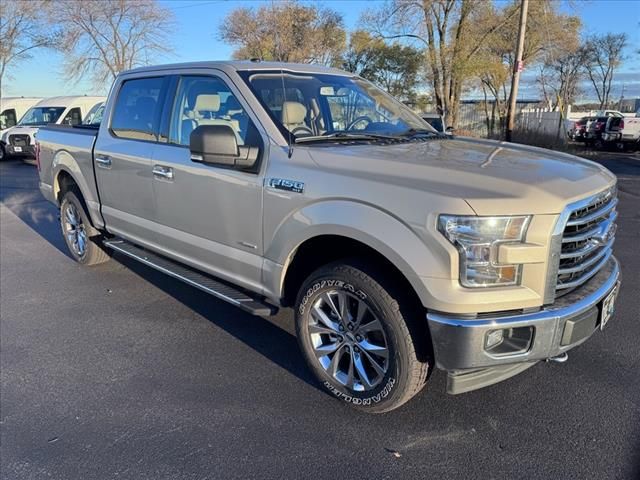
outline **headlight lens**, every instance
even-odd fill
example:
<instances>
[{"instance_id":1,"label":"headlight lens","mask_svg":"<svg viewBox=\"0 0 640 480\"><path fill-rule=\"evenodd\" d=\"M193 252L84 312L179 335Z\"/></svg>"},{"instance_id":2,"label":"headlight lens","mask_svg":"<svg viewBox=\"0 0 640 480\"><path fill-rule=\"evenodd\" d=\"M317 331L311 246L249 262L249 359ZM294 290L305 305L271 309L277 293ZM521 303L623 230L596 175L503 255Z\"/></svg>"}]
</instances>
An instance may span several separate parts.
<instances>
[{"instance_id":1,"label":"headlight lens","mask_svg":"<svg viewBox=\"0 0 640 480\"><path fill-rule=\"evenodd\" d=\"M458 249L460 256L460 282L463 286L475 288L479 287L502 286L516 285L520 283L522 265L512 265L498 264L497 247L502 243L523 242L531 216L505 216L487 217L439 215L438 230Z\"/></svg>"}]
</instances>

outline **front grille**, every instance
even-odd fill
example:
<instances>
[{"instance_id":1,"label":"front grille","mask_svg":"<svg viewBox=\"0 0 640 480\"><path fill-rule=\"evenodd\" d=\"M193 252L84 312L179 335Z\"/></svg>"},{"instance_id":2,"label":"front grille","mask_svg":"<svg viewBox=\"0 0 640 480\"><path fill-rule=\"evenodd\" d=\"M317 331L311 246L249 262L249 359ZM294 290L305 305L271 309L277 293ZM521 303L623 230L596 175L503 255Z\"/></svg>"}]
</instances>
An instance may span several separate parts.
<instances>
[{"instance_id":1,"label":"front grille","mask_svg":"<svg viewBox=\"0 0 640 480\"><path fill-rule=\"evenodd\" d=\"M30 135L20 134L9 135L9 143L14 146L23 146L25 147L30 145Z\"/></svg>"},{"instance_id":2,"label":"front grille","mask_svg":"<svg viewBox=\"0 0 640 480\"><path fill-rule=\"evenodd\" d=\"M580 286L596 274L606 263L612 254L612 249L615 238L616 228L615 220L617 216L616 206L618 202L616 189L614 187L597 195L571 212L567 220L562 236L560 258L556 287L556 297L567 293Z\"/></svg>"}]
</instances>

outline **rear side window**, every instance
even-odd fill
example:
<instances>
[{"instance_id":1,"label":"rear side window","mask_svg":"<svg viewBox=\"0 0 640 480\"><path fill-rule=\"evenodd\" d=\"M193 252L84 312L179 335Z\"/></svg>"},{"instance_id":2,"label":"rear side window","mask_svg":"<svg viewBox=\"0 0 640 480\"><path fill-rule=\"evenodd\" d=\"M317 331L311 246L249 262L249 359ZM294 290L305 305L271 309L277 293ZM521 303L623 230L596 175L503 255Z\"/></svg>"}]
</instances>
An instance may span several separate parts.
<instances>
[{"instance_id":1,"label":"rear side window","mask_svg":"<svg viewBox=\"0 0 640 480\"><path fill-rule=\"evenodd\" d=\"M161 104L160 98L164 77L147 78L128 80L123 83L118 95L111 122L111 132L118 137L140 140L155 141L160 108Z\"/></svg>"}]
</instances>

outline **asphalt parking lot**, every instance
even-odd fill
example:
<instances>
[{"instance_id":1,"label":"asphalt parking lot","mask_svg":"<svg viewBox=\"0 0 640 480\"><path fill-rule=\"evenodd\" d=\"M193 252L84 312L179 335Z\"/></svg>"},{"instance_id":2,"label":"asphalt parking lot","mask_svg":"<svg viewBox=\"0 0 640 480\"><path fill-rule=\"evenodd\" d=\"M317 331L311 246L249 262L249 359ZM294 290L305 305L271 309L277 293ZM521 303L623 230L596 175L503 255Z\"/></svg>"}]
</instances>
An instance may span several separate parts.
<instances>
[{"instance_id":1,"label":"asphalt parking lot","mask_svg":"<svg viewBox=\"0 0 640 480\"><path fill-rule=\"evenodd\" d=\"M444 394L445 375L435 372L427 389L399 410L374 417L351 410L320 390L303 364L294 338L291 312L286 311L271 319L252 317L197 290L119 256L97 268L80 268L67 254L59 229L56 210L39 195L36 168L18 161L0 162L0 256L1 478L6 479L74 479L355 478L640 479L640 337L640 154L599 154L601 162L619 176L620 211L616 253L621 262L624 281L615 317L605 330L570 353L569 361L563 365L542 363L501 384L455 397Z\"/></svg>"}]
</instances>

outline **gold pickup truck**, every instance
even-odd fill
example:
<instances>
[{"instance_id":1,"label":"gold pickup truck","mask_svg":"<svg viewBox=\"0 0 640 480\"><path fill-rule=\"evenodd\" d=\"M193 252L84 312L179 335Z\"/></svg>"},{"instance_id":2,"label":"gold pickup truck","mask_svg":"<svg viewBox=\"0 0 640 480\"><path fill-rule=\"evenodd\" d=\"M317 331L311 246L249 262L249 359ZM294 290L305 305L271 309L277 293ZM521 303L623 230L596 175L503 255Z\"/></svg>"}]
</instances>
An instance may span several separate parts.
<instances>
[{"instance_id":1,"label":"gold pickup truck","mask_svg":"<svg viewBox=\"0 0 640 480\"><path fill-rule=\"evenodd\" d=\"M543 360L565 361L567 352L606 326L613 312L621 274L612 253L617 203L615 176L602 166L573 156L544 149L440 134L412 111L370 83L348 72L316 66L258 62L205 62L141 68L121 73L113 84L100 127L43 127L36 136L41 193L61 208L61 229L72 256L86 266L109 260L108 251L126 255L256 315L269 315L284 307L294 307L298 342L309 367L330 394L367 412L383 412L399 407L423 388L433 367L446 371L448 392L462 393L504 380Z\"/></svg>"}]
</instances>

